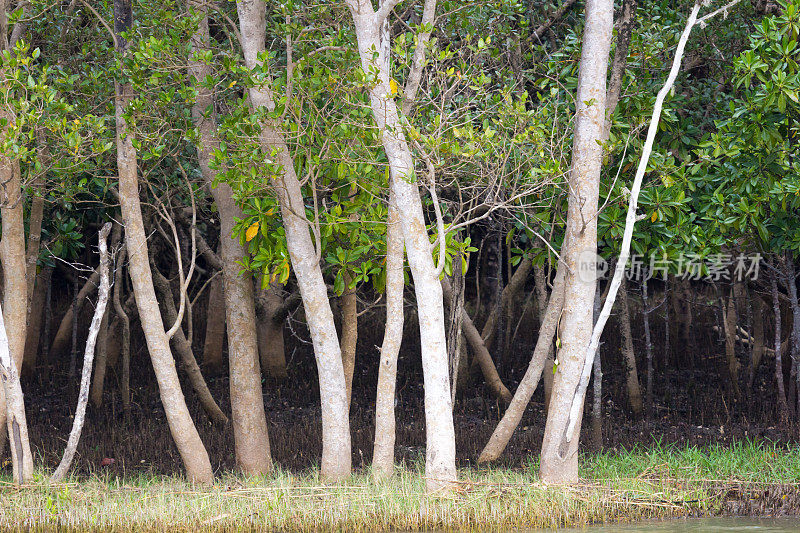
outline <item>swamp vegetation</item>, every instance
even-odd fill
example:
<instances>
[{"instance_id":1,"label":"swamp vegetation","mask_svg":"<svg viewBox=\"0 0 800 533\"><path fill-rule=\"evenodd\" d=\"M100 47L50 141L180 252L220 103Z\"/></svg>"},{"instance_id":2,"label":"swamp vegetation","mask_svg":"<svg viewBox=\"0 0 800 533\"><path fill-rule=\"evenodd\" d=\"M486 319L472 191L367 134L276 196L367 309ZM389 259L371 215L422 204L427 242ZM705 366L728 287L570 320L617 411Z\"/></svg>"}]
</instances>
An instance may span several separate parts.
<instances>
[{"instance_id":1,"label":"swamp vegetation","mask_svg":"<svg viewBox=\"0 0 800 533\"><path fill-rule=\"evenodd\" d=\"M0 0L0 426L0 526L13 528L371 530L542 528L687 515L800 513L800 299L797 286L800 263L800 3L796 1L595 0L458 2L449 0L238 1Z\"/></svg>"}]
</instances>

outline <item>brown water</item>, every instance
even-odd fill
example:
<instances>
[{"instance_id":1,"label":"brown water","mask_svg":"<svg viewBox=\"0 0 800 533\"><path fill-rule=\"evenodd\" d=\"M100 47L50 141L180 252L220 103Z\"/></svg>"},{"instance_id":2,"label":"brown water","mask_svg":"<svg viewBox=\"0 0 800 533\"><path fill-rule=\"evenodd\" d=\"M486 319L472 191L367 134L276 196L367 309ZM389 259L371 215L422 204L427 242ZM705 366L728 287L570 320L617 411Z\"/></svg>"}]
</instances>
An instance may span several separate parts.
<instances>
[{"instance_id":1,"label":"brown water","mask_svg":"<svg viewBox=\"0 0 800 533\"><path fill-rule=\"evenodd\" d=\"M747 518L732 517L726 518L677 519L662 521L651 521L628 525L608 525L571 529L559 529L558 533L646 533L740 533L796 533L800 532L800 517L762 518Z\"/></svg>"}]
</instances>

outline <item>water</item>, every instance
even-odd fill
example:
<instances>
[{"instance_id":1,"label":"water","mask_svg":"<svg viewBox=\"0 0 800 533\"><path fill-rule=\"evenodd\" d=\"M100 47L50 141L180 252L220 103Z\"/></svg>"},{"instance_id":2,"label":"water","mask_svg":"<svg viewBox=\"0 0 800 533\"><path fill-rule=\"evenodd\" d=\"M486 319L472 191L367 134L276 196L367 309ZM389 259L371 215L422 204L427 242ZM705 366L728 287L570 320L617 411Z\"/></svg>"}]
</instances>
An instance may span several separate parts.
<instances>
[{"instance_id":1,"label":"water","mask_svg":"<svg viewBox=\"0 0 800 533\"><path fill-rule=\"evenodd\" d=\"M662 521L651 521L628 525L614 525L592 526L586 528L566 529L559 529L558 533L649 533L653 532L662 533L737 533L741 532L766 533L800 533L800 517L770 518L749 518L731 517L727 518L677 519Z\"/></svg>"}]
</instances>

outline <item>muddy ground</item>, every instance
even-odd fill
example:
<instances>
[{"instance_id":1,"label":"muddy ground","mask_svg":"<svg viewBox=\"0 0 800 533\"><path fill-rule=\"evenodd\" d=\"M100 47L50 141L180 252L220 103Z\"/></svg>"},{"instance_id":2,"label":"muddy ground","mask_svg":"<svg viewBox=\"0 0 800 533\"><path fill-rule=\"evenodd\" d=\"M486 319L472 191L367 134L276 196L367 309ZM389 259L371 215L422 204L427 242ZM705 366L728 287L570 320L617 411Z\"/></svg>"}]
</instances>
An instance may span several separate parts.
<instances>
[{"instance_id":1,"label":"muddy ground","mask_svg":"<svg viewBox=\"0 0 800 533\"><path fill-rule=\"evenodd\" d=\"M740 439L766 439L782 442L795 442L796 428L776 425L772 359L766 356L757 374L753 392L737 400L731 397L721 383L724 343L712 329L715 314L709 312L705 320L698 315L695 342L704 349L691 355L674 343L668 358L663 349L664 321L653 320L654 358L654 404L652 417L636 419L627 411L618 329L612 321L603 344L603 447L607 449L654 444L702 445L717 442L727 443ZM122 411L115 369L109 369L103 408L90 407L75 464L81 475L102 470L123 474L146 472L170 475L181 471L179 456L171 440L141 335L134 323L132 359L132 411L127 417ZM281 383L265 378L264 390L273 458L284 469L303 469L318 462L321 451L321 428L315 365L301 322L286 330L289 378ZM67 380L68 361L55 361L47 380L33 374L24 381L32 446L48 468L57 465L68 435L79 379ZM412 461L424 454L424 421L422 379L418 347L413 344L415 324L410 320L399 364L397 407L397 458ZM372 451L375 388L381 327L362 320L351 422L354 467L368 466ZM484 388L480 376L472 374L469 387L458 397L455 414L458 461L463 466L473 464L499 419L500 407ZM545 419L543 393L538 390L500 464L520 468L539 452ZM235 467L231 426L210 425L184 379L184 388L195 420L215 466L220 472ZM494 351L502 377L512 391L524 373L535 335L529 328L519 328L521 332L506 349ZM209 386L224 412L230 412L226 375L207 375ZM638 316L634 321L640 380L645 385L644 342ZM202 339L195 339L196 354L202 353ZM593 449L584 431L584 450ZM747 354L743 349L740 358L745 369ZM590 387L586 416L592 399Z\"/></svg>"}]
</instances>

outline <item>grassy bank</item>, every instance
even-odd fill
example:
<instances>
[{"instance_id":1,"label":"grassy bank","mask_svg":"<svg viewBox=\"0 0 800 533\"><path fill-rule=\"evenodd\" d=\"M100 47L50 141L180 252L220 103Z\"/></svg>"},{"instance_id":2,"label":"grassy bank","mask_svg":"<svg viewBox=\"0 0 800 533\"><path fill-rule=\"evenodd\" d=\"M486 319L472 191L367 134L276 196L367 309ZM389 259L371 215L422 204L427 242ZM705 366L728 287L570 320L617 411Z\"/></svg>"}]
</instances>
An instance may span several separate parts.
<instances>
[{"instance_id":1,"label":"grassy bank","mask_svg":"<svg viewBox=\"0 0 800 533\"><path fill-rule=\"evenodd\" d=\"M547 527L697 514L712 514L725 510L725 501L738 500L759 501L786 510L799 504L792 499L800 489L800 448L748 443L729 447L691 448L660 447L583 456L581 463L582 483L568 488L546 487L536 479L536 463L520 471L497 469L463 469L457 489L446 495L426 496L420 463L398 468L395 478L375 485L366 472L338 485L320 484L315 472L300 474L280 472L268 477L244 479L230 474L221 476L213 489L198 489L177 478L143 475L127 478L112 478L101 473L54 486L43 479L23 488L12 487L7 476L0 480L0 527L29 529L75 528L105 530L161 529L173 531L220 530L251 528L273 530L470 530Z\"/></svg>"}]
</instances>

